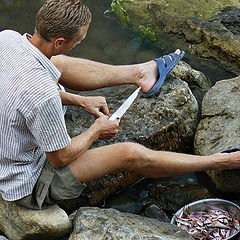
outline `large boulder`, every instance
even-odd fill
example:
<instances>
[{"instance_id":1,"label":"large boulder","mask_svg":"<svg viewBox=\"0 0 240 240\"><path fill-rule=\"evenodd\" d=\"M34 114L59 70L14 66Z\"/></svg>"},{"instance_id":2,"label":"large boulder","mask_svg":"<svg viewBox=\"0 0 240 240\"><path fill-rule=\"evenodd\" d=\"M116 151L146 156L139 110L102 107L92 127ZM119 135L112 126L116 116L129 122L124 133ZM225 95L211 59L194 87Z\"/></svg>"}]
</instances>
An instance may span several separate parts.
<instances>
[{"instance_id":1,"label":"large boulder","mask_svg":"<svg viewBox=\"0 0 240 240\"><path fill-rule=\"evenodd\" d=\"M109 144L128 141L135 142L139 142L146 146L156 150L170 150L184 152L192 147L192 140L197 126L198 106L197 100L189 88L188 84L180 79L175 77L167 78L160 91L154 96L150 98L146 98L139 96L121 119L121 126L120 131L116 137L110 140L103 141L103 140L98 141L92 146L96 147ZM69 134L73 137L85 131L94 122L95 118L78 107L70 107L66 115L66 122ZM113 113L126 99L135 89L137 87L131 86L120 86L106 89L102 89L89 92L81 92L80 95L100 95L106 97L111 113ZM161 135L164 131L168 136Z\"/></svg>"},{"instance_id":2,"label":"large boulder","mask_svg":"<svg viewBox=\"0 0 240 240\"><path fill-rule=\"evenodd\" d=\"M189 88L187 83L175 77L169 77L159 92L155 96L148 98L138 97L122 118L121 123L121 128L119 133L115 138L105 141L101 140L94 143L93 147L97 147L108 144L127 141L140 143L152 149L159 150L167 150L183 152L191 152L193 147L193 140L198 121L198 104L196 99ZM138 180L139 176L128 173L120 173L116 175L106 176L96 181L91 182L77 201L68 201L64 208L75 208L81 205L96 205L102 202L108 195L121 189ZM94 117L84 111L78 107L70 107L67 112L66 117L66 122L69 134L73 137L85 131L94 121ZM122 86L87 92L81 92L82 95L99 95L106 96L111 113L113 113L126 98L133 92L136 87L130 86Z\"/></svg>"},{"instance_id":3,"label":"large boulder","mask_svg":"<svg viewBox=\"0 0 240 240\"><path fill-rule=\"evenodd\" d=\"M84 240L88 239L95 240L109 239L116 240L122 239L126 240L131 239L140 239L171 240L176 240L181 239L190 240L194 239L187 233L176 226L168 223L158 221L154 219L139 216L128 213L122 213L117 210L112 209L108 209L92 208L86 207L88 208L81 208L77 211L74 222L74 228L69 240Z\"/></svg>"},{"instance_id":4,"label":"large boulder","mask_svg":"<svg viewBox=\"0 0 240 240\"><path fill-rule=\"evenodd\" d=\"M51 240L58 239L64 236L69 232L71 228L71 224L69 220L68 215L61 209L56 205L44 210L32 210L22 207L17 204L13 202L9 202L4 200L0 197L0 232L4 233L9 239L16 240L47 240L45 239Z\"/></svg>"},{"instance_id":5,"label":"large boulder","mask_svg":"<svg viewBox=\"0 0 240 240\"><path fill-rule=\"evenodd\" d=\"M208 91L203 100L202 107L202 118L198 126L195 138L195 154L206 155L213 153L222 151L230 148L239 147L240 141L240 125L239 121L240 115L240 100L239 96L240 90L240 76L233 79L219 81ZM218 190L225 192L231 192L240 193L240 170L226 170L221 172L212 171L208 171L208 173Z\"/></svg>"},{"instance_id":6,"label":"large boulder","mask_svg":"<svg viewBox=\"0 0 240 240\"><path fill-rule=\"evenodd\" d=\"M167 0L163 1L155 0L113 0L110 12L114 12L122 24L124 26L152 41L160 49L164 48L172 50L172 46L178 47L201 57L212 59L219 63L230 71L236 74L240 74L240 38L239 33L240 17L240 2L235 0L193 1L177 1ZM220 12L225 7L227 8Z\"/></svg>"}]
</instances>

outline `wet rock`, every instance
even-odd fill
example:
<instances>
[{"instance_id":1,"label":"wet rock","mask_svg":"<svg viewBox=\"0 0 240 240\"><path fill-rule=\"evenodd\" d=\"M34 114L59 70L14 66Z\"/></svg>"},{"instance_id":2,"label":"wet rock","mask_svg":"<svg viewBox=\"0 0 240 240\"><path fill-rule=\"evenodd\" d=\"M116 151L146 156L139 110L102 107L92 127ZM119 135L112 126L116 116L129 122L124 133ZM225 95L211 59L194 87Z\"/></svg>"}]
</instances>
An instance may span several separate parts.
<instances>
[{"instance_id":1,"label":"wet rock","mask_svg":"<svg viewBox=\"0 0 240 240\"><path fill-rule=\"evenodd\" d=\"M193 239L190 235L176 226L168 223L158 221L154 219L139 216L127 213L122 213L118 211L113 209L108 209L92 208L86 207L88 208L80 208L76 214L74 228L69 240L83 240L90 239L94 240L109 239L115 240L120 239L149 239L164 240Z\"/></svg>"},{"instance_id":2,"label":"wet rock","mask_svg":"<svg viewBox=\"0 0 240 240\"><path fill-rule=\"evenodd\" d=\"M223 151L223 150L235 147L239 147L240 131L239 133L240 101L239 95L240 91L240 77L233 78L235 79L223 80L218 82L208 91L203 100L202 107L202 118L198 126L195 138L195 150L196 154L205 155ZM240 170L225 170L221 172L211 171L207 172L211 179L215 184L217 189L222 192L231 192L240 193Z\"/></svg>"},{"instance_id":3,"label":"wet rock","mask_svg":"<svg viewBox=\"0 0 240 240\"><path fill-rule=\"evenodd\" d=\"M205 188L197 184L184 185L176 184L170 182L166 182L166 183L155 184L149 188L149 198L152 203L156 205L164 212L170 216L173 214L182 207L191 202L201 199L206 198L213 197L213 195Z\"/></svg>"},{"instance_id":4,"label":"wet rock","mask_svg":"<svg viewBox=\"0 0 240 240\"><path fill-rule=\"evenodd\" d=\"M39 210L31 210L20 206L13 202L8 202L0 198L0 212L1 210L0 219L0 232L4 233L9 239L18 240L27 240L31 239L38 240L46 240L44 239L52 240L57 239L65 235L69 232L71 227L67 214L61 209L55 205L45 210L37 211Z\"/></svg>"},{"instance_id":5,"label":"wet rock","mask_svg":"<svg viewBox=\"0 0 240 240\"><path fill-rule=\"evenodd\" d=\"M240 9L235 7L228 7L224 9L216 16L211 20L214 21L221 23L223 25L230 31L234 34L236 35L240 35Z\"/></svg>"},{"instance_id":6,"label":"wet rock","mask_svg":"<svg viewBox=\"0 0 240 240\"><path fill-rule=\"evenodd\" d=\"M191 4L186 1L175 1L137 0L125 1L113 0L111 10L118 18L123 25L154 43L158 47L171 49L172 46L177 46L200 57L211 59L220 64L230 71L238 75L240 72L240 44L239 29L235 25L239 26L239 13L240 1L227 1L223 0L219 1L195 1L191 2ZM219 11L225 7L227 7L220 15ZM233 5L235 8L228 7ZM227 18L227 21L223 20Z\"/></svg>"},{"instance_id":7,"label":"wet rock","mask_svg":"<svg viewBox=\"0 0 240 240\"><path fill-rule=\"evenodd\" d=\"M165 213L157 206L153 204L149 206L144 210L144 216L151 218L153 218L163 222L170 222L170 220L166 214L167 213Z\"/></svg>"}]
</instances>

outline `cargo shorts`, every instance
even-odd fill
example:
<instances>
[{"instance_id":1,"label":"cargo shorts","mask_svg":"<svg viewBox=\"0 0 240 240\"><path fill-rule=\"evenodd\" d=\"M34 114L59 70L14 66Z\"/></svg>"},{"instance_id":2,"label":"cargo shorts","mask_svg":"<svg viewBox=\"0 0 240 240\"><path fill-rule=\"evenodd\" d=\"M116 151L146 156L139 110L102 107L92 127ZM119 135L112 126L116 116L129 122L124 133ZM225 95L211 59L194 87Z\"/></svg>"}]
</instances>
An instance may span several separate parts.
<instances>
[{"instance_id":1,"label":"cargo shorts","mask_svg":"<svg viewBox=\"0 0 240 240\"><path fill-rule=\"evenodd\" d=\"M85 188L86 184L79 181L73 174L69 166L65 166L57 168L52 168L48 160L46 161L40 176L34 187L32 194L29 195L19 200L15 201L19 205L32 209L36 209L38 210L47 208L50 205L61 203L61 201L72 199L79 197Z\"/></svg>"}]
</instances>

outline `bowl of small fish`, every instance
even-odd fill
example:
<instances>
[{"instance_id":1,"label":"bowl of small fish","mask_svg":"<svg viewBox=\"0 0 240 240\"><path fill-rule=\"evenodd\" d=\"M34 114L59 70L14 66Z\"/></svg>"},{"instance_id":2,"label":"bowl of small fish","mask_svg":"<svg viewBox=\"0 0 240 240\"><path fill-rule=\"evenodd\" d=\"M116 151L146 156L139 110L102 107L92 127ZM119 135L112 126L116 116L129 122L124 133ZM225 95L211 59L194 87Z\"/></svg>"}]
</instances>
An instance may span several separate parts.
<instances>
[{"instance_id":1,"label":"bowl of small fish","mask_svg":"<svg viewBox=\"0 0 240 240\"><path fill-rule=\"evenodd\" d=\"M222 240L235 239L239 236L240 230L240 207L236 204L230 201L222 199L216 198L207 198L209 199L204 199L193 202L185 206L176 212L171 219L171 223L176 225L180 228L188 232L194 239L199 240Z\"/></svg>"}]
</instances>

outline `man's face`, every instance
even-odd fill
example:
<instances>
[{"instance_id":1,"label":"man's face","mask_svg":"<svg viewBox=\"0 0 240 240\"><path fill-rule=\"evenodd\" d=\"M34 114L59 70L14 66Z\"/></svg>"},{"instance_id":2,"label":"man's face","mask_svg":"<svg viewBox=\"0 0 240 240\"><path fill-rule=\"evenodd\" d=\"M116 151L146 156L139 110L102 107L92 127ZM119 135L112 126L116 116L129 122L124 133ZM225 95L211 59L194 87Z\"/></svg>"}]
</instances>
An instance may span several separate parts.
<instances>
[{"instance_id":1,"label":"man's face","mask_svg":"<svg viewBox=\"0 0 240 240\"><path fill-rule=\"evenodd\" d=\"M72 40L68 41L65 40L61 42L61 43L57 49L54 55L64 54L65 53L69 51L75 47L76 45L80 44L80 43L86 36L89 27L89 23L88 25L82 26L79 31L77 35Z\"/></svg>"}]
</instances>

